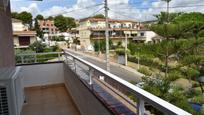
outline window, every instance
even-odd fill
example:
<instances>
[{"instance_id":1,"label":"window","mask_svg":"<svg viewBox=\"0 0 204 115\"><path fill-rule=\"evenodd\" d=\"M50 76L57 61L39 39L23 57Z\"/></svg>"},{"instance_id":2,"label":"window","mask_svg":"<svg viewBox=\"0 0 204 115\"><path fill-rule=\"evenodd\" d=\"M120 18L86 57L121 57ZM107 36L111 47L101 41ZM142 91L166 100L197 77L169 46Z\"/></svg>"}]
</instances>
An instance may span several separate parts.
<instances>
[{"instance_id":1,"label":"window","mask_svg":"<svg viewBox=\"0 0 204 115\"><path fill-rule=\"evenodd\" d=\"M140 32L140 36L144 36L144 35L143 31L141 34Z\"/></svg>"}]
</instances>

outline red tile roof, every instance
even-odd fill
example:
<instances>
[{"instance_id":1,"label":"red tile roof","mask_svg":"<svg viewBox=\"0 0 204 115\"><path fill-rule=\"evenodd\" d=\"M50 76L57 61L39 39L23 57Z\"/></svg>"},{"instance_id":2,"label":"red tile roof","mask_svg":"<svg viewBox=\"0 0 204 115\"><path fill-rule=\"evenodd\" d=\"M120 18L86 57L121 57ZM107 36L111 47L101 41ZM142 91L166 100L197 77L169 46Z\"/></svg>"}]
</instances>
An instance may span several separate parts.
<instances>
[{"instance_id":1,"label":"red tile roof","mask_svg":"<svg viewBox=\"0 0 204 115\"><path fill-rule=\"evenodd\" d=\"M14 30L13 35L20 36L36 36L36 32L34 31L15 31Z\"/></svg>"},{"instance_id":2,"label":"red tile roof","mask_svg":"<svg viewBox=\"0 0 204 115\"><path fill-rule=\"evenodd\" d=\"M82 22L83 22L88 20L92 22L105 21L105 19L101 18L86 18L79 21ZM131 22L136 23L136 21L129 20L125 20L113 19L109 19L109 22Z\"/></svg>"}]
</instances>

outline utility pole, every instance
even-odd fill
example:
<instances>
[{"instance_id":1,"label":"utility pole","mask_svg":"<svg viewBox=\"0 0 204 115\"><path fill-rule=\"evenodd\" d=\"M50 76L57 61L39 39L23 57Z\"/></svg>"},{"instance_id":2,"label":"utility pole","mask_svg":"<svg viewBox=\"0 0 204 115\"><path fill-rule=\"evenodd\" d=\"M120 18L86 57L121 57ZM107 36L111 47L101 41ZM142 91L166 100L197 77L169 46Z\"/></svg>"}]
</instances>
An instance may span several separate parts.
<instances>
[{"instance_id":1,"label":"utility pole","mask_svg":"<svg viewBox=\"0 0 204 115\"><path fill-rule=\"evenodd\" d=\"M128 48L127 50L128 39L127 41L128 37L126 31L125 33L125 66L127 66L127 52Z\"/></svg>"},{"instance_id":2,"label":"utility pole","mask_svg":"<svg viewBox=\"0 0 204 115\"><path fill-rule=\"evenodd\" d=\"M110 71L109 55L109 27L108 14L108 5L107 0L105 0L105 7L104 5L105 11L105 17L106 27L105 31L106 41L106 70L109 71Z\"/></svg>"}]
</instances>

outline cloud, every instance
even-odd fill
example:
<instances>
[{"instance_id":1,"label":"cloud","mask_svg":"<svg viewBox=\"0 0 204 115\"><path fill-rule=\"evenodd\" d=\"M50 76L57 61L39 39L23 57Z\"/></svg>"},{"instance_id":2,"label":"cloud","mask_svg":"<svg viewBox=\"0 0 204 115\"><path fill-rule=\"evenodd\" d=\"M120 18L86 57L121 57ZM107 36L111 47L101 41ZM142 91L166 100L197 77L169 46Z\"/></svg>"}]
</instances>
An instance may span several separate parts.
<instances>
[{"instance_id":1,"label":"cloud","mask_svg":"<svg viewBox=\"0 0 204 115\"><path fill-rule=\"evenodd\" d=\"M19 11L19 12L26 11L32 13L33 16L35 16L40 13L40 11L37 4L36 3L32 3L27 7L21 7Z\"/></svg>"},{"instance_id":2,"label":"cloud","mask_svg":"<svg viewBox=\"0 0 204 115\"><path fill-rule=\"evenodd\" d=\"M163 1L159 0L155 2L151 2L147 0L137 4L133 4L129 3L133 0L108 0L109 8L109 17L112 18L127 19L143 21L146 20L150 20L155 19L153 15L156 14L160 13L162 11L166 11L166 3ZM30 12L34 15L38 14L39 13L45 15L43 16L48 16L53 15L62 14L66 16L70 16L78 19L83 18L90 16L99 9L100 9L104 6L103 5L90 8L82 9L81 8L97 4L96 0L77 0L75 4L70 7L61 6L57 5L53 6L42 11L36 3L32 3L27 7L20 7L20 9L17 9L17 7L13 7L16 8L13 10L22 11L26 11ZM199 5L203 4L204 6L204 0L173 0L170 2L170 6L186 6ZM191 12L193 11L204 12L204 7L181 7L177 8L171 8L170 11L173 12ZM102 10L98 13L104 13L104 10ZM16 4L12 5L15 6L15 5Z\"/></svg>"}]
</instances>

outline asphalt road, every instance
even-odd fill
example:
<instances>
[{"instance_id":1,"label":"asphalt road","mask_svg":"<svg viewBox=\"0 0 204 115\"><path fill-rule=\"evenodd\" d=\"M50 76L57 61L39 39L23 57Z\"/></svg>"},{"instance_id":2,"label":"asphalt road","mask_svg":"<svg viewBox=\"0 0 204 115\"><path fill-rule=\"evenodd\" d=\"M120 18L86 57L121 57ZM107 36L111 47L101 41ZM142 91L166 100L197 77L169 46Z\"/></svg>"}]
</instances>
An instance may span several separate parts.
<instances>
[{"instance_id":1,"label":"asphalt road","mask_svg":"<svg viewBox=\"0 0 204 115\"><path fill-rule=\"evenodd\" d=\"M121 78L127 81L132 81L139 82L141 79L142 78L138 75L132 72L126 70L122 68L112 65L110 67L110 71L111 73L116 75ZM69 52L91 63L100 67L104 69L106 69L106 64L103 62L87 57L83 55L81 55L77 53Z\"/></svg>"}]
</instances>

